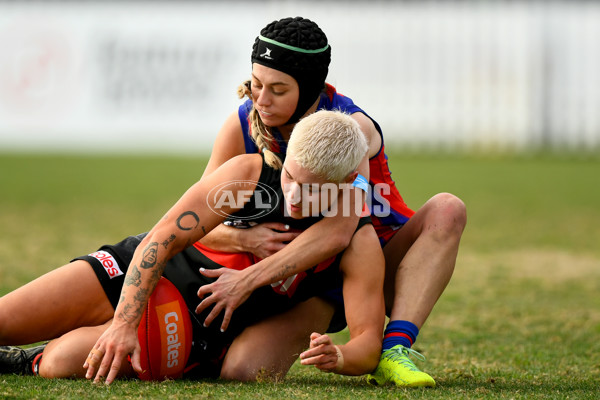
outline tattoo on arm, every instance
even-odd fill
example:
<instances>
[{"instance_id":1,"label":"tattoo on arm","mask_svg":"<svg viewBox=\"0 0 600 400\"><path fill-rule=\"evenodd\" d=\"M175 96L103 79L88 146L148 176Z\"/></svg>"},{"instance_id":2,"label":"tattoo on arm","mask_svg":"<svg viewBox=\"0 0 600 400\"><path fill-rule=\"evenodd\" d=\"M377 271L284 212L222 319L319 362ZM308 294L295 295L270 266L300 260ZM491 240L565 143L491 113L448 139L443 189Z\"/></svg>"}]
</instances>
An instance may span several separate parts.
<instances>
[{"instance_id":1,"label":"tattoo on arm","mask_svg":"<svg viewBox=\"0 0 600 400\"><path fill-rule=\"evenodd\" d=\"M158 252L158 242L152 242L144 249L142 257L141 268L146 269L152 268L156 264Z\"/></svg>"},{"instance_id":2,"label":"tattoo on arm","mask_svg":"<svg viewBox=\"0 0 600 400\"><path fill-rule=\"evenodd\" d=\"M274 281L278 281L287 278L288 276L289 271L294 271L296 268L296 264L291 265L287 264L286 264L282 266L282 270L273 276L272 280Z\"/></svg>"},{"instance_id":3,"label":"tattoo on arm","mask_svg":"<svg viewBox=\"0 0 600 400\"><path fill-rule=\"evenodd\" d=\"M193 229L198 226L200 221L198 215L192 211L186 211L177 218L176 223L178 228L184 231L188 231Z\"/></svg>"},{"instance_id":4,"label":"tattoo on arm","mask_svg":"<svg viewBox=\"0 0 600 400\"><path fill-rule=\"evenodd\" d=\"M123 311L118 315L126 321L134 321L140 317L143 312L143 308L142 305L145 304L145 301L139 301L143 291L147 294L147 290L143 289L140 289L134 298L137 301L133 304L125 304Z\"/></svg>"},{"instance_id":5,"label":"tattoo on arm","mask_svg":"<svg viewBox=\"0 0 600 400\"><path fill-rule=\"evenodd\" d=\"M169 244L173 242L176 238L177 237L173 234L171 234L169 238L166 240L162 242L163 247L166 248L167 248Z\"/></svg>"},{"instance_id":6,"label":"tattoo on arm","mask_svg":"<svg viewBox=\"0 0 600 400\"><path fill-rule=\"evenodd\" d=\"M126 275L125 281L125 285L130 286L132 285L138 287L141 285L141 273L137 267L137 266L133 265L131 269L131 272Z\"/></svg>"},{"instance_id":7,"label":"tattoo on arm","mask_svg":"<svg viewBox=\"0 0 600 400\"><path fill-rule=\"evenodd\" d=\"M137 293L135 294L134 298L135 302L141 305L141 303L145 303L149 295L149 290L145 289L139 289Z\"/></svg>"},{"instance_id":8,"label":"tattoo on arm","mask_svg":"<svg viewBox=\"0 0 600 400\"><path fill-rule=\"evenodd\" d=\"M166 262L157 262L157 256L158 242L152 242L143 250L141 267L147 270L149 275L144 285L142 279L142 274L136 265L132 265L125 279L124 286L134 286L138 288L131 299L131 295L126 296L122 291L119 303L123 303L123 309L117 316L126 321L130 322L138 320L144 311L147 302L153 288L155 288L158 281L161 277L166 266Z\"/></svg>"}]
</instances>

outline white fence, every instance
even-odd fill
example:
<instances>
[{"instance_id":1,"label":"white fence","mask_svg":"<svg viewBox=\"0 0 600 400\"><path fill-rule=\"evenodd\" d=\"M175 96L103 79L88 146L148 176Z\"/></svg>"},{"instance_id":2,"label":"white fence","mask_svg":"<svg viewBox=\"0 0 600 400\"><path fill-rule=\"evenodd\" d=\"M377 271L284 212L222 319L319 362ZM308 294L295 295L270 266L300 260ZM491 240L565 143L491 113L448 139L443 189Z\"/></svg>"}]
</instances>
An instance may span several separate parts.
<instances>
[{"instance_id":1,"label":"white fence","mask_svg":"<svg viewBox=\"0 0 600 400\"><path fill-rule=\"evenodd\" d=\"M294 1L108 2L0 2L0 150L143 151L193 152L208 151L223 120L240 104L234 93L238 84L250 75L250 48L259 29L272 20L287 16L301 15L315 20L327 34L334 53L328 81L354 100L382 124L389 145L423 147L523 149L545 147L560 149L598 149L600 145L600 3L589 1L409 1L349 1Z\"/></svg>"}]
</instances>

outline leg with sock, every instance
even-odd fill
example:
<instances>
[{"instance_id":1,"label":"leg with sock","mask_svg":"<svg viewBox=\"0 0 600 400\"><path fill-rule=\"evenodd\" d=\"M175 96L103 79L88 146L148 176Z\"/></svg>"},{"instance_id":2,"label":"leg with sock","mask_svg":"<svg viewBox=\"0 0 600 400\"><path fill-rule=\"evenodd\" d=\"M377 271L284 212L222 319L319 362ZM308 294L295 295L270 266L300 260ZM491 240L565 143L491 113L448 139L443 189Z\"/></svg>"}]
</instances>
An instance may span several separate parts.
<instances>
[{"instance_id":1,"label":"leg with sock","mask_svg":"<svg viewBox=\"0 0 600 400\"><path fill-rule=\"evenodd\" d=\"M383 347L380 362L376 370L367 377L368 382L375 385L382 385L387 383L391 383L401 387L431 387L435 386L435 382L433 378L427 374L419 370L408 356L413 355L422 360L423 356L411 348L417 338L419 331L418 327L409 321L398 320L389 322L384 333Z\"/></svg>"},{"instance_id":2,"label":"leg with sock","mask_svg":"<svg viewBox=\"0 0 600 400\"><path fill-rule=\"evenodd\" d=\"M383 347L383 351L390 349L399 344L407 348L411 348L417 338L419 331L418 327L409 321L390 321L388 324L384 333Z\"/></svg>"}]
</instances>

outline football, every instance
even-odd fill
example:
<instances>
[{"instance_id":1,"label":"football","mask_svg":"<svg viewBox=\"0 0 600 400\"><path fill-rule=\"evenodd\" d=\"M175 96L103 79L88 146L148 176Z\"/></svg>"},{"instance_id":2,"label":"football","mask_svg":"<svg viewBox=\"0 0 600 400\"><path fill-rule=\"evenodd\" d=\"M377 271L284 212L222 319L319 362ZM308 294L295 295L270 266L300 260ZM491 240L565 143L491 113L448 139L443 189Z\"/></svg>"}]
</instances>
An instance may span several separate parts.
<instances>
[{"instance_id":1,"label":"football","mask_svg":"<svg viewBox=\"0 0 600 400\"><path fill-rule=\"evenodd\" d=\"M142 373L138 373L138 377L143 380L155 380L176 379L182 376L190 354L193 334L191 321L185 301L174 285L162 276L148 302L145 313L142 317L138 330L138 337L141 348L141 359Z\"/></svg>"}]
</instances>

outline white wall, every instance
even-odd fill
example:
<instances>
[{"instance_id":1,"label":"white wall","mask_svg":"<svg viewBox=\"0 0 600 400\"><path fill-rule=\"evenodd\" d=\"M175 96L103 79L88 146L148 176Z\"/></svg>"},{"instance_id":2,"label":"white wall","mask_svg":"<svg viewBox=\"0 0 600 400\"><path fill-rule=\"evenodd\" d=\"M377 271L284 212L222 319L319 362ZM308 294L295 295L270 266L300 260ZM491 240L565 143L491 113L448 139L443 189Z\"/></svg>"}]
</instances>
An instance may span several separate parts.
<instances>
[{"instance_id":1,"label":"white wall","mask_svg":"<svg viewBox=\"0 0 600 400\"><path fill-rule=\"evenodd\" d=\"M327 34L334 52L328 81L357 102L382 124L388 143L397 145L502 148L524 148L550 145L559 148L591 148L600 146L600 4L593 2L516 2L447 1L395 2L391 1L347 2L333 1L275 1L129 2L0 2L0 150L146 151L195 152L208 151L222 122L239 104L234 89L250 74L250 49L256 35L267 22L286 16L301 15L315 20Z\"/></svg>"}]
</instances>

